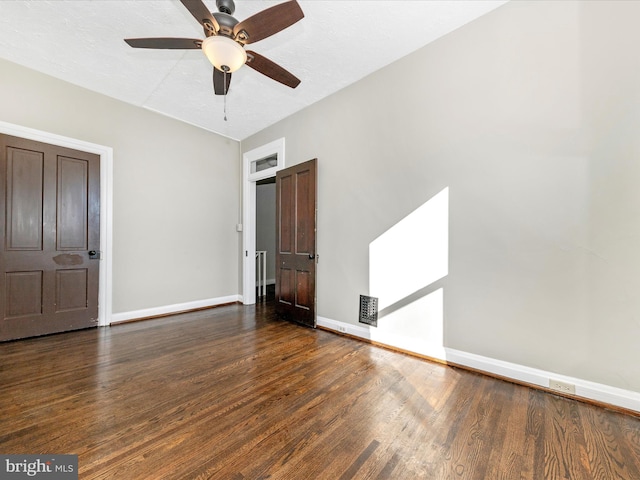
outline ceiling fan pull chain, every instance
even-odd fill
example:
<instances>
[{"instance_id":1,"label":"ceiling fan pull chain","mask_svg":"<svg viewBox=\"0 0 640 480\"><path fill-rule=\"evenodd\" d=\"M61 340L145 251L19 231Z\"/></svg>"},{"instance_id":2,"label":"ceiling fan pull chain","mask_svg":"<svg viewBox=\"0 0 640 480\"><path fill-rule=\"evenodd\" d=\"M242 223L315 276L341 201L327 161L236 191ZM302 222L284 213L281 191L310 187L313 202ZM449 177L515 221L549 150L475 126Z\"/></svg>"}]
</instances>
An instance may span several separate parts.
<instances>
[{"instance_id":1,"label":"ceiling fan pull chain","mask_svg":"<svg viewBox=\"0 0 640 480\"><path fill-rule=\"evenodd\" d=\"M227 121L227 117L226 113L227 107L227 72L228 71L224 70L224 121Z\"/></svg>"}]
</instances>

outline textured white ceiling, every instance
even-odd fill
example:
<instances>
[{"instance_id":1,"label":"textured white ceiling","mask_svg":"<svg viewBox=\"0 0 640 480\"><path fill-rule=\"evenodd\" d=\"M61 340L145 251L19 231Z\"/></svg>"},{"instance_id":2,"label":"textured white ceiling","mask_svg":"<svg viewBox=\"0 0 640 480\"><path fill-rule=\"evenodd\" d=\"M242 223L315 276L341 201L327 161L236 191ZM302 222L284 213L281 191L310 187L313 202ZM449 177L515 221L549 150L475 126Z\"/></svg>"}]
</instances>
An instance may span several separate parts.
<instances>
[{"instance_id":1,"label":"textured white ceiling","mask_svg":"<svg viewBox=\"0 0 640 480\"><path fill-rule=\"evenodd\" d=\"M200 50L185 51L133 49L124 42L124 38L151 37L176 37L203 38L202 28L178 0L51 0L0 0L0 57L86 88L181 120L238 140L243 139L385 66L507 2L507 0L400 0L346 1L299 0L306 18L271 37L251 45L251 49L278 63L303 81L296 89L290 89L245 66L234 73L227 100L228 121L224 121L224 97L212 94L212 67ZM235 17L241 21L263 9L281 2L268 0L236 0ZM204 0L211 11L217 11L214 0Z\"/></svg>"}]
</instances>

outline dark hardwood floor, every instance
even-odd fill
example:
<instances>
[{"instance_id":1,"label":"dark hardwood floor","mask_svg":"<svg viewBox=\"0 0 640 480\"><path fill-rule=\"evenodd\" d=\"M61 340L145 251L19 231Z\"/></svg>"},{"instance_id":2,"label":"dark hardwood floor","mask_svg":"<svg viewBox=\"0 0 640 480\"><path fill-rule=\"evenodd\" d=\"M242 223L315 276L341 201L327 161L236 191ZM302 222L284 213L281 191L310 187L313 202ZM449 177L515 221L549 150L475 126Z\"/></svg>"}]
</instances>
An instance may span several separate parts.
<instances>
[{"instance_id":1,"label":"dark hardwood floor","mask_svg":"<svg viewBox=\"0 0 640 480\"><path fill-rule=\"evenodd\" d=\"M327 332L305 328L274 319L269 303L248 307L233 305L184 315L0 344L0 453L78 453L80 479L441 479L640 479L640 419L477 374L429 362Z\"/></svg>"}]
</instances>

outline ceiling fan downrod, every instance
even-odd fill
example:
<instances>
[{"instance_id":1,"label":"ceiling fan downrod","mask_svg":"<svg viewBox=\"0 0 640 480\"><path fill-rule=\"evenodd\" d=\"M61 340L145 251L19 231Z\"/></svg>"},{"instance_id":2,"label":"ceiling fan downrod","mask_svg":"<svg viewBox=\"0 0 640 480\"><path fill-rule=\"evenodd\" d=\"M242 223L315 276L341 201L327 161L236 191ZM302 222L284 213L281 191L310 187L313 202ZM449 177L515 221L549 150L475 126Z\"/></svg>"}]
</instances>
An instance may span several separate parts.
<instances>
[{"instance_id":1,"label":"ceiling fan downrod","mask_svg":"<svg viewBox=\"0 0 640 480\"><path fill-rule=\"evenodd\" d=\"M233 0L216 0L216 5L218 9L219 12L231 15L235 12L235 4Z\"/></svg>"}]
</instances>

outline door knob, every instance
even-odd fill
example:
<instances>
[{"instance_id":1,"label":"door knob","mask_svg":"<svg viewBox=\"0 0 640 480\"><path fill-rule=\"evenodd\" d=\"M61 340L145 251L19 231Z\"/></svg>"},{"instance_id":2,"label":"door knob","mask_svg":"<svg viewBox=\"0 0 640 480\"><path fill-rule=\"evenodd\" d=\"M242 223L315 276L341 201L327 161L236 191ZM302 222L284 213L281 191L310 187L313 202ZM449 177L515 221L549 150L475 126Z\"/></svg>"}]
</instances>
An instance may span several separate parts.
<instances>
[{"instance_id":1,"label":"door knob","mask_svg":"<svg viewBox=\"0 0 640 480\"><path fill-rule=\"evenodd\" d=\"M308 258L310 259L314 259L315 257L315 255L313 254L309 254Z\"/></svg>"}]
</instances>

